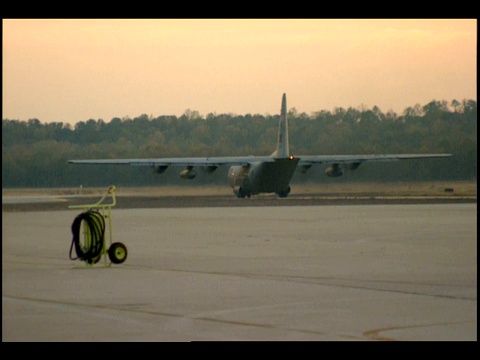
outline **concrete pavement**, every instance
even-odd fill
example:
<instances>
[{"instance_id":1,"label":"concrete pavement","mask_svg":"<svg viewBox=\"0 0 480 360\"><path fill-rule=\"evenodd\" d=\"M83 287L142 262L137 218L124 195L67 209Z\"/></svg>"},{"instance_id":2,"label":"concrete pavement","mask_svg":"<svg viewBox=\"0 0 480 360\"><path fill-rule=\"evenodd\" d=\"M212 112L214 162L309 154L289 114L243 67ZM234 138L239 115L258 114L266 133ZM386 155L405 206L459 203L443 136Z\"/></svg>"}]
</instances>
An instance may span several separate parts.
<instances>
[{"instance_id":1,"label":"concrete pavement","mask_svg":"<svg viewBox=\"0 0 480 360\"><path fill-rule=\"evenodd\" d=\"M288 206L264 207L153 209L113 209L113 239L127 245L128 257L125 263L108 267L86 268L83 262L69 260L68 254L72 237L70 227L79 210L2 213L2 341L258 341L310 340L315 341L408 340L477 340L477 257L476 204L434 204L426 205Z\"/></svg>"}]
</instances>

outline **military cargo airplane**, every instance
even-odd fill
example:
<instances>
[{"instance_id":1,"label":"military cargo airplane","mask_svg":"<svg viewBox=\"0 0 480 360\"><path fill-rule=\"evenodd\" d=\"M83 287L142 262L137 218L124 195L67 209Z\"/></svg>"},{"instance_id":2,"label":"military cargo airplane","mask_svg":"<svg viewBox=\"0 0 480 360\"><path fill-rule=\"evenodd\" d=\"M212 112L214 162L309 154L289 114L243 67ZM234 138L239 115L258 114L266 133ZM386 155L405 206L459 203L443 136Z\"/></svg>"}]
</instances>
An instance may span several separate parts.
<instances>
[{"instance_id":1,"label":"military cargo airplane","mask_svg":"<svg viewBox=\"0 0 480 360\"><path fill-rule=\"evenodd\" d=\"M277 144L276 150L269 156L212 157L166 158L140 159L114 159L80 160L69 160L68 163L75 164L118 165L146 166L154 168L160 175L170 166L179 166L184 168L180 173L180 177L184 179L193 179L197 176L194 167L204 167L207 173L211 173L223 165L231 165L228 172L228 178L229 184L238 198L243 198L262 193L276 193L280 198L287 197L291 190L290 182L297 167L304 173L315 164L325 163L329 165L325 171L326 175L330 177L340 177L343 173L342 167L346 167L351 170L356 170L363 162L376 162L428 158L442 158L451 156L451 154L406 154L372 155L292 155L289 150L289 143L286 94L283 94L281 106L281 114L279 122Z\"/></svg>"}]
</instances>

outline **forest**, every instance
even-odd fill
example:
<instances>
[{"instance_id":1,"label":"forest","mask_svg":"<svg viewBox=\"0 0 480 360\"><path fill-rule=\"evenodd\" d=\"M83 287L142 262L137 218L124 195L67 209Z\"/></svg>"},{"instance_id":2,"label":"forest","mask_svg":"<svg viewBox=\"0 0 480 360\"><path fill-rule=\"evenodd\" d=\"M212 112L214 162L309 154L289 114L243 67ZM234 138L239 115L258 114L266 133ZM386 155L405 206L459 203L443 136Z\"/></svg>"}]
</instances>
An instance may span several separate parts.
<instances>
[{"instance_id":1,"label":"forest","mask_svg":"<svg viewBox=\"0 0 480 360\"><path fill-rule=\"evenodd\" d=\"M143 114L134 118L114 118L107 122L102 119L77 122L74 126L61 122L43 123L38 119L2 119L2 187L102 187L114 184L118 186L149 186L183 184L193 185L220 184L227 186L227 168L220 167L212 175L199 171L195 180L184 180L179 177L180 168L172 167L162 174L156 173L153 168L130 166L68 165L68 159L188 157L257 155L269 155L275 150L279 115L248 114L244 115L211 113L205 116L188 109L180 116L150 116ZM312 167L307 174L295 173L291 183L318 182L384 182L477 180L477 101L467 99L460 101L432 101L425 105L419 104L406 108L400 116L392 111L384 113L376 106L371 109L364 106L357 108L335 108L331 111L323 110L308 115L291 108L288 113L289 123L290 151L292 155L346 154L451 153L452 158L411 160L395 162L367 163L352 171L346 171L342 177L332 179L325 176L323 164Z\"/></svg>"}]
</instances>

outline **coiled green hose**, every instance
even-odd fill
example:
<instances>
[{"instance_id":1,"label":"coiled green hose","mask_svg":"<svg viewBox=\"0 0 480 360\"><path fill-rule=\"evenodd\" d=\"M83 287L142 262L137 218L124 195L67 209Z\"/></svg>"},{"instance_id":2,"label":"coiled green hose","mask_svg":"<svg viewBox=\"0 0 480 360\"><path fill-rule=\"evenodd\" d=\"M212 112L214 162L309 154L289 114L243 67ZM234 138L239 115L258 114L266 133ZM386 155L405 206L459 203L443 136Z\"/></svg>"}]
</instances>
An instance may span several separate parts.
<instances>
[{"instance_id":1,"label":"coiled green hose","mask_svg":"<svg viewBox=\"0 0 480 360\"><path fill-rule=\"evenodd\" d=\"M89 211L82 213L77 216L72 224L71 228L73 236L70 252L70 259L73 260L79 259L91 264L97 262L102 254L102 251L104 246L105 222L103 215L97 211L89 210ZM81 221L86 221L86 227L84 230L85 234L83 244L80 240ZM77 257L72 257L72 252L74 245Z\"/></svg>"}]
</instances>

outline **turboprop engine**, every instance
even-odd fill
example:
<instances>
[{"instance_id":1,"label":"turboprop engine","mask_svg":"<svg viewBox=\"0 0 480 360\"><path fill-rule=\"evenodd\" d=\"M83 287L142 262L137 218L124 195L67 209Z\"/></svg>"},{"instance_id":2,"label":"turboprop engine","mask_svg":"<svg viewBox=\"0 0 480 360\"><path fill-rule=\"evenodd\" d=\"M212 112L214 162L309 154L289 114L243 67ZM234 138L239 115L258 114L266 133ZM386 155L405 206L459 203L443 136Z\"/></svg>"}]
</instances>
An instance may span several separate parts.
<instances>
[{"instance_id":1,"label":"turboprop engine","mask_svg":"<svg viewBox=\"0 0 480 360\"><path fill-rule=\"evenodd\" d=\"M196 173L196 172L192 170L193 168L192 166L188 166L188 167L180 172L180 176L181 178L190 180L195 178L197 174Z\"/></svg>"},{"instance_id":2,"label":"turboprop engine","mask_svg":"<svg viewBox=\"0 0 480 360\"><path fill-rule=\"evenodd\" d=\"M343 171L340 167L339 164L334 164L330 166L325 170L325 174L330 177L339 177L343 175Z\"/></svg>"},{"instance_id":3,"label":"turboprop engine","mask_svg":"<svg viewBox=\"0 0 480 360\"><path fill-rule=\"evenodd\" d=\"M355 162L353 163L348 163L347 167L349 168L347 169L353 170L357 169L360 166L361 162Z\"/></svg>"},{"instance_id":4,"label":"turboprop engine","mask_svg":"<svg viewBox=\"0 0 480 360\"><path fill-rule=\"evenodd\" d=\"M159 174L161 174L165 172L168 167L167 165L158 165L160 166L155 166L155 171Z\"/></svg>"},{"instance_id":5,"label":"turboprop engine","mask_svg":"<svg viewBox=\"0 0 480 360\"><path fill-rule=\"evenodd\" d=\"M204 167L204 171L208 174L210 174L214 172L218 167L219 166L212 165L210 166L206 166Z\"/></svg>"},{"instance_id":6,"label":"turboprop engine","mask_svg":"<svg viewBox=\"0 0 480 360\"><path fill-rule=\"evenodd\" d=\"M304 164L306 165L301 165L300 168L301 173L306 174L308 170L312 167L312 164Z\"/></svg>"}]
</instances>

